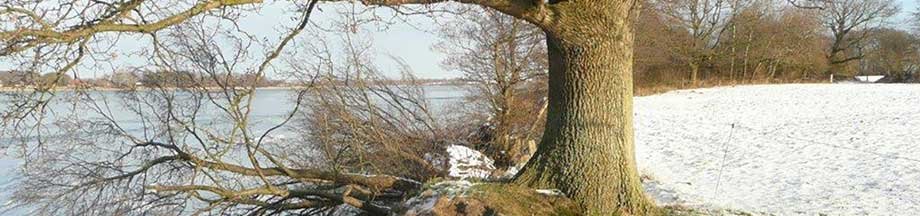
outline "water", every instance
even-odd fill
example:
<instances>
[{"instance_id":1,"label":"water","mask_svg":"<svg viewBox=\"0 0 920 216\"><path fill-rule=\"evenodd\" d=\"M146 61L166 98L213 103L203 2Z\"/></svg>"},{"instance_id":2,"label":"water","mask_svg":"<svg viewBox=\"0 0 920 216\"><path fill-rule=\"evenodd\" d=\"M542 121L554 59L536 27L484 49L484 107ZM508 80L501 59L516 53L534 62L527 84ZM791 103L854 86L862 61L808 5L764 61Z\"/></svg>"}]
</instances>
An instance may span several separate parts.
<instances>
[{"instance_id":1,"label":"water","mask_svg":"<svg viewBox=\"0 0 920 216\"><path fill-rule=\"evenodd\" d=\"M47 127L48 133L42 133L44 138L55 137L55 130L60 130L63 126L53 123L55 119L65 119L98 120L108 117L113 119L121 129L137 137L149 137L157 130L150 128L150 120L157 118L150 115L165 113L158 107L150 104L163 103L161 95L157 96L145 95L145 93L130 94L108 91L88 92L88 98L96 103L80 102L74 103L72 99L75 93L71 92L58 92L55 100L49 104L49 109L55 111L48 113L49 118L42 125ZM252 101L249 125L254 134L259 135L272 127L281 123L289 116L296 106L294 102L298 91L286 89L261 89L256 91ZM0 138L0 147L4 147L0 154L0 204L9 202L9 197L13 191L11 187L17 182L18 168L22 165L22 161L16 157L21 149L18 145L23 145L4 133ZM215 104L208 102L196 105L200 107L191 116L191 110L183 110L175 112L189 114L178 118L183 119L194 118L197 123L218 131L229 128L230 116L219 108L220 103ZM436 112L446 112L447 105L458 102L467 92L462 87L452 86L425 86L424 93ZM192 95L179 93L174 103L189 105L194 105ZM27 213L20 211L4 212L4 215L21 215ZM5 111L10 105L9 101L0 102ZM285 134L284 129L272 134ZM71 136L71 134L64 133L59 136Z\"/></svg>"}]
</instances>

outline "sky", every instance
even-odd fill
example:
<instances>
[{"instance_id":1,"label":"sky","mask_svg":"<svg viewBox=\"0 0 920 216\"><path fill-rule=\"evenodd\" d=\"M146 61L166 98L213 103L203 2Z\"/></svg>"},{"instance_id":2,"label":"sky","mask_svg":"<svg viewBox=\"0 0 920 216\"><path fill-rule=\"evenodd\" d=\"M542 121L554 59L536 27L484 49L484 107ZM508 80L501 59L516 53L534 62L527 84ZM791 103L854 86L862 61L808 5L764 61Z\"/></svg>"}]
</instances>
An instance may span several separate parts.
<instances>
[{"instance_id":1,"label":"sky","mask_svg":"<svg viewBox=\"0 0 920 216\"><path fill-rule=\"evenodd\" d=\"M368 30L368 36L373 43L376 62L383 71L396 69L395 64L389 60L389 56L401 58L408 64L416 75L421 78L448 78L459 77L459 73L446 70L439 65L445 56L431 48L439 42L437 31L443 24L443 19L436 20L428 17L417 15L408 17L401 21L388 25L382 30L372 29ZM246 16L241 20L241 26L248 31L265 38L276 39L280 33L285 31L285 24L291 24L290 19L285 16L292 13L285 13L286 5L275 2L261 9L257 13ZM907 18L911 12L915 11L920 0L896 0L901 4L902 12L889 23L896 27L909 26L911 21ZM311 20L322 22L335 19L337 10L329 9L330 5L320 5L320 10L316 12ZM144 48L145 44L129 38L120 40L115 47L126 50ZM135 65L144 63L145 59L129 58L124 58L114 65ZM102 75L94 71L90 72L80 70L80 77L97 77ZM0 61L0 70L12 70L12 64Z\"/></svg>"}]
</instances>

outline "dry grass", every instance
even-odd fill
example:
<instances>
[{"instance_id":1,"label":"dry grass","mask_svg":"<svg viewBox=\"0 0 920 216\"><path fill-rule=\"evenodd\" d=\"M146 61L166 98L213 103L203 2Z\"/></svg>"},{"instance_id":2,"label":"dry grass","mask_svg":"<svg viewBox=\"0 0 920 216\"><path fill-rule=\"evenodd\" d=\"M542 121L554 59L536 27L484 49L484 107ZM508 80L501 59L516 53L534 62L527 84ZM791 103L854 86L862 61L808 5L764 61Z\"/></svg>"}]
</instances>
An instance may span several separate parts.
<instances>
[{"instance_id":1,"label":"dry grass","mask_svg":"<svg viewBox=\"0 0 920 216\"><path fill-rule=\"evenodd\" d=\"M436 195L434 203L430 211L418 212L410 211L405 215L439 215L443 216L466 215L583 215L575 203L563 196L557 196L538 193L536 190L512 184L490 183L479 183L469 188L432 188L420 194L421 197Z\"/></svg>"},{"instance_id":2,"label":"dry grass","mask_svg":"<svg viewBox=\"0 0 920 216\"><path fill-rule=\"evenodd\" d=\"M702 80L695 84L690 83L686 81L659 82L655 83L636 83L634 89L634 96L645 96L659 94L671 91L678 90L687 89L708 88L724 86L752 85L775 84L804 83L826 83L828 80L799 80L801 79L793 80L771 80L765 79L749 81L735 81L716 79L711 79L707 80Z\"/></svg>"},{"instance_id":3,"label":"dry grass","mask_svg":"<svg viewBox=\"0 0 920 216\"><path fill-rule=\"evenodd\" d=\"M506 215L581 215L576 205L566 197L552 196L538 193L532 189L520 186L509 184L482 184L474 187L474 192L471 197L481 201L487 203L499 213Z\"/></svg>"}]
</instances>

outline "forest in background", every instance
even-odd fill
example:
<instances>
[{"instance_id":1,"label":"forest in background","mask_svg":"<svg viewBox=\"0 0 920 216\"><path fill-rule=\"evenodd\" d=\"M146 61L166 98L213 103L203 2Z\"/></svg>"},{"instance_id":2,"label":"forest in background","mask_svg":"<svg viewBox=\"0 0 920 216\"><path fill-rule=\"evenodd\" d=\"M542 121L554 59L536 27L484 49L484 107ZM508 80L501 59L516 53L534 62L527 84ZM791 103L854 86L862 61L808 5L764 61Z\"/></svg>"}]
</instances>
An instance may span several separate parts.
<instances>
[{"instance_id":1,"label":"forest in background","mask_svg":"<svg viewBox=\"0 0 920 216\"><path fill-rule=\"evenodd\" d=\"M703 86L763 83L827 82L832 73L840 80L847 80L856 75L886 75L886 82L917 82L916 72L920 58L918 38L915 25L894 25L894 16L902 10L895 1L868 1L858 0L836 1L818 10L799 7L773 0L653 0L647 2L636 23L635 82L638 92L657 92L671 88L685 88Z\"/></svg>"}]
</instances>

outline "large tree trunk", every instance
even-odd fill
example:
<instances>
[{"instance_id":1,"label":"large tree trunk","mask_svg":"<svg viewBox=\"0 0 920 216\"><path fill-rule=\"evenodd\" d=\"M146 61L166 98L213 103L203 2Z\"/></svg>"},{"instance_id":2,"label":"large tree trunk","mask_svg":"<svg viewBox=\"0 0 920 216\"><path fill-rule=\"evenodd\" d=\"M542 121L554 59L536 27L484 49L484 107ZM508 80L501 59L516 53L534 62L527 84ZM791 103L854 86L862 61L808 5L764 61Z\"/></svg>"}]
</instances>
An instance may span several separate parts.
<instances>
[{"instance_id":1,"label":"large tree trunk","mask_svg":"<svg viewBox=\"0 0 920 216\"><path fill-rule=\"evenodd\" d=\"M555 27L546 30L549 59L549 105L544 136L535 155L514 181L536 188L548 188L559 189L584 208L587 215L652 215L653 205L644 195L635 162L634 147L632 87L633 35L630 22L629 3L604 3L594 4L581 2L587 7L576 13L569 13L569 18ZM604 13L599 15L590 12Z\"/></svg>"}]
</instances>

